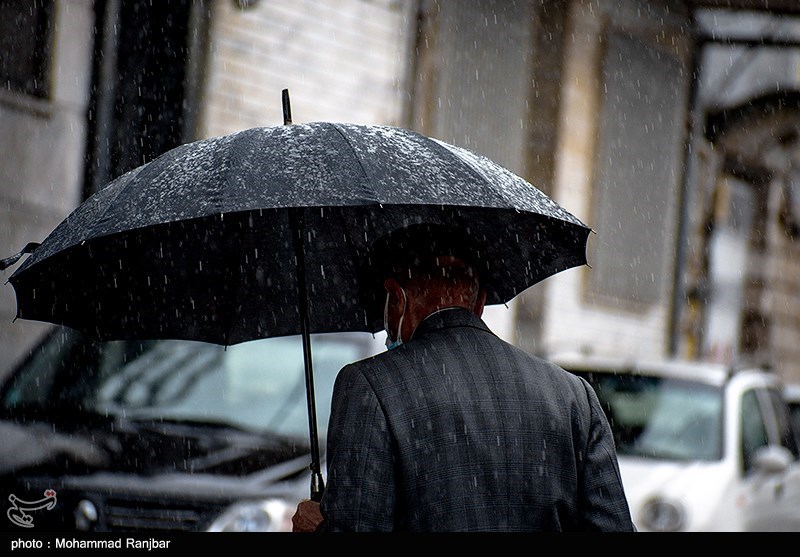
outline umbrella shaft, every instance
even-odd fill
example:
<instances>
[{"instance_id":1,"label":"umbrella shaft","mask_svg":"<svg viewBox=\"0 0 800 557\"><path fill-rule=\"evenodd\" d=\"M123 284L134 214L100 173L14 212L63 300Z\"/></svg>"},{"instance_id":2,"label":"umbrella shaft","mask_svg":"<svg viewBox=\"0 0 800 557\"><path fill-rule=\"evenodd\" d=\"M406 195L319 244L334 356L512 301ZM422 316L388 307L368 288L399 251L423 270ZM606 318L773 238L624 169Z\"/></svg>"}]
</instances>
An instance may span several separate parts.
<instances>
[{"instance_id":1,"label":"umbrella shaft","mask_svg":"<svg viewBox=\"0 0 800 557\"><path fill-rule=\"evenodd\" d=\"M304 223L302 209L291 209L290 218L293 235L294 250L296 261L298 289L298 307L300 314L301 332L303 347L307 400L312 461L310 467L312 473L311 486L311 495L313 500L320 501L324 485L320 470L320 460L315 401L309 318L305 266L305 257L303 245Z\"/></svg>"}]
</instances>

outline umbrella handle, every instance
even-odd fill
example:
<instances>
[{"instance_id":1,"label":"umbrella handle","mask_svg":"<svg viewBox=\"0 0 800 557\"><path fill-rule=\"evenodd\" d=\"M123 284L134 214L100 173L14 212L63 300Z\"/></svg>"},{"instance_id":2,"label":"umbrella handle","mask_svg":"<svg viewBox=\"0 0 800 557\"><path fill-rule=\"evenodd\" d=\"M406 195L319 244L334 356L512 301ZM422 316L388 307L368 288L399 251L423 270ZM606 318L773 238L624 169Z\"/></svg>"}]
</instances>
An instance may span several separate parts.
<instances>
[{"instance_id":1,"label":"umbrella handle","mask_svg":"<svg viewBox=\"0 0 800 557\"><path fill-rule=\"evenodd\" d=\"M300 300L302 337L305 365L307 402L312 461L310 465L311 475L311 482L310 497L312 501L320 502L325 488L321 472L318 436L316 418L316 411L310 337L308 321L308 312L306 294L304 265L299 265L301 271L298 278L301 285L300 289L301 293ZM299 224L302 226L302 217Z\"/></svg>"}]
</instances>

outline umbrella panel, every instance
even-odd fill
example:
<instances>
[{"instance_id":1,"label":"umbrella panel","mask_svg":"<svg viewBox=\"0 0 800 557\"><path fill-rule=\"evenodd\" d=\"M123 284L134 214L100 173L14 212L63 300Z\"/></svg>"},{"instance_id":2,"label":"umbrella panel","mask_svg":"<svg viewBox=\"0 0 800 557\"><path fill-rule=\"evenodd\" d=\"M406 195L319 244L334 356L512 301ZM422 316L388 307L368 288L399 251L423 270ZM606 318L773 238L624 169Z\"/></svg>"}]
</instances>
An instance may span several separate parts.
<instances>
[{"instance_id":1,"label":"umbrella panel","mask_svg":"<svg viewBox=\"0 0 800 557\"><path fill-rule=\"evenodd\" d=\"M297 261L292 242L289 209L266 209L219 215L156 225L104 236L79 243L18 270L10 279L18 298L18 317L62 324L88 333L101 340L124 338L172 338L200 340L228 345L258 338L296 334L301 330L298 303ZM382 330L383 278L375 273L372 244L387 233L412 224L427 223L459 227L480 246L476 257L486 284L488 305L505 303L531 285L559 271L585 263L585 242L589 231L549 217L507 209L442 206L350 206L302 208L304 225L303 238L310 333Z\"/></svg>"}]
</instances>

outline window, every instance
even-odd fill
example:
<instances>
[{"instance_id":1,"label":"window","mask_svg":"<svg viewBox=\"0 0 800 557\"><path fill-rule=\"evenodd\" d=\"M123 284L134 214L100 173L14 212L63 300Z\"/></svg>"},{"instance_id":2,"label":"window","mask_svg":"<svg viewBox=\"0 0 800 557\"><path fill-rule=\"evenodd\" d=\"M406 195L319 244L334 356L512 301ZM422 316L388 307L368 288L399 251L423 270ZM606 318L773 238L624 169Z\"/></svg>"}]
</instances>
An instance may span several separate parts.
<instances>
[{"instance_id":1,"label":"window","mask_svg":"<svg viewBox=\"0 0 800 557\"><path fill-rule=\"evenodd\" d=\"M784 399L776 389L769 392L771 406L776 419L781 445L788 449L797 460L800 455L790 410Z\"/></svg>"},{"instance_id":2,"label":"window","mask_svg":"<svg viewBox=\"0 0 800 557\"><path fill-rule=\"evenodd\" d=\"M29 1L9 0L0 0L0 80L4 89L44 99L50 95L50 69L55 10L54 0L33 0Z\"/></svg>"},{"instance_id":3,"label":"window","mask_svg":"<svg viewBox=\"0 0 800 557\"><path fill-rule=\"evenodd\" d=\"M57 328L14 373L0 394L0 417L22 422L70 416L66 423L77 424L81 418L117 418L229 425L243 430L303 439L308 433L304 359L300 335L261 339L226 347L209 343L179 340L118 341L98 342L69 328ZM314 334L312 351L319 432L326 435L335 378L343 366L373 354L373 346L365 333Z\"/></svg>"},{"instance_id":4,"label":"window","mask_svg":"<svg viewBox=\"0 0 800 557\"><path fill-rule=\"evenodd\" d=\"M595 162L592 219L598 234L594 239L590 291L600 297L639 305L657 303L665 291L663 282L669 278L666 267L674 248L674 224L671 215L679 184L682 88L685 79L679 60L657 47L628 34L615 31L607 34L601 77L599 131Z\"/></svg>"},{"instance_id":5,"label":"window","mask_svg":"<svg viewBox=\"0 0 800 557\"><path fill-rule=\"evenodd\" d=\"M595 390L612 427L618 455L684 461L714 461L722 458L722 437L723 393L719 387L696 382L645 375L608 372L602 373L589 373L571 370L589 381Z\"/></svg>"},{"instance_id":6,"label":"window","mask_svg":"<svg viewBox=\"0 0 800 557\"><path fill-rule=\"evenodd\" d=\"M761 411L755 391L751 390L743 394L742 403L741 419L742 437L742 446L743 466L746 474L751 468L755 454L759 448L766 446L769 442L767 430Z\"/></svg>"},{"instance_id":7,"label":"window","mask_svg":"<svg viewBox=\"0 0 800 557\"><path fill-rule=\"evenodd\" d=\"M505 2L494 0L486 2L438 2L435 14L437 47L435 69L419 78L426 82L417 84L419 93L418 104L430 106L430 114L417 114L415 125L422 132L486 156L512 171L520 174L524 171L525 124L526 104L530 86L530 53L525 46L531 43L532 23L531 9L527 2Z\"/></svg>"}]
</instances>

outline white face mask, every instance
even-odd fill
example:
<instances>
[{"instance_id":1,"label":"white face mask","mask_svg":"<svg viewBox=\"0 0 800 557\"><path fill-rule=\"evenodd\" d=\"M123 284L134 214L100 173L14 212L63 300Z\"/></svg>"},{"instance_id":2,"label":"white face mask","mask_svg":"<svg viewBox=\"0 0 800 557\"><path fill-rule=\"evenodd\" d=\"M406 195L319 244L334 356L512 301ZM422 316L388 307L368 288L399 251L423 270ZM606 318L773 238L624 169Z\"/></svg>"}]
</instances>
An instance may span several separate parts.
<instances>
[{"instance_id":1,"label":"white face mask","mask_svg":"<svg viewBox=\"0 0 800 557\"><path fill-rule=\"evenodd\" d=\"M387 293L384 310L384 328L387 334L386 341L385 343L388 350L395 348L403 343L400 332L402 331L403 320L406 308L407 297L404 290L401 286L400 288L404 298L403 311L399 322L396 341L391 340L392 336L389 330L388 317L388 310L390 295L389 291Z\"/></svg>"}]
</instances>

